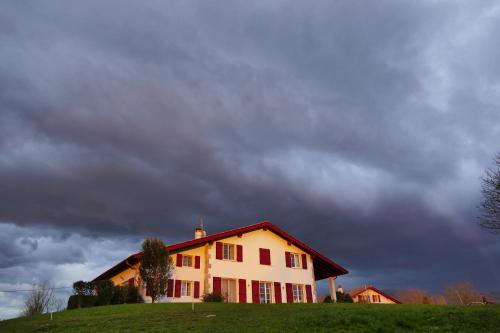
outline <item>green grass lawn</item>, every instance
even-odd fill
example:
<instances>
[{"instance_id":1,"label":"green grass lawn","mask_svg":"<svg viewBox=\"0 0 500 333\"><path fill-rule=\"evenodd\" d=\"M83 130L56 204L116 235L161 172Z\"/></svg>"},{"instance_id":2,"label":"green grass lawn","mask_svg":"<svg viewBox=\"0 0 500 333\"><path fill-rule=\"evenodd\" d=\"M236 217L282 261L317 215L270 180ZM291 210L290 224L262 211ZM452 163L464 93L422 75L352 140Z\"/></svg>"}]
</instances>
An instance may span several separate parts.
<instances>
[{"instance_id":1,"label":"green grass lawn","mask_svg":"<svg viewBox=\"0 0 500 333\"><path fill-rule=\"evenodd\" d=\"M323 304L293 304L271 305L205 303L195 305L195 311L191 311L191 304L136 304L107 306L65 311L54 314L52 322L49 315L41 315L4 321L0 322L0 332L223 332L343 332L500 332L500 305L474 306L393 305Z\"/></svg>"}]
</instances>

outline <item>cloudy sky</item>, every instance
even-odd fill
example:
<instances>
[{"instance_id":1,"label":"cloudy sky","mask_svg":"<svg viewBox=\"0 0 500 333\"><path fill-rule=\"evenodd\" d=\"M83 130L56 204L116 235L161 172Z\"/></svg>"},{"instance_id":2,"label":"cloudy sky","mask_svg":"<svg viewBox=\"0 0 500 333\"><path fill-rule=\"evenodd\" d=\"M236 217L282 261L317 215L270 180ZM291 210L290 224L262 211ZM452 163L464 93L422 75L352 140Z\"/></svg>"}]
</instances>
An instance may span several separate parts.
<instances>
[{"instance_id":1,"label":"cloudy sky","mask_svg":"<svg viewBox=\"0 0 500 333\"><path fill-rule=\"evenodd\" d=\"M144 236L155 235L170 243L189 239L200 215L211 233L268 219L350 270L351 274L340 279L348 288L369 282L387 290L413 286L436 292L451 282L469 280L482 290L500 289L500 238L478 229L475 219L480 198L480 177L500 148L500 7L496 1L176 1L9 1L0 3L0 290L27 289L31 283L46 281L61 288L79 279L90 279L138 249ZM18 315L23 293L0 293L0 319Z\"/></svg>"}]
</instances>

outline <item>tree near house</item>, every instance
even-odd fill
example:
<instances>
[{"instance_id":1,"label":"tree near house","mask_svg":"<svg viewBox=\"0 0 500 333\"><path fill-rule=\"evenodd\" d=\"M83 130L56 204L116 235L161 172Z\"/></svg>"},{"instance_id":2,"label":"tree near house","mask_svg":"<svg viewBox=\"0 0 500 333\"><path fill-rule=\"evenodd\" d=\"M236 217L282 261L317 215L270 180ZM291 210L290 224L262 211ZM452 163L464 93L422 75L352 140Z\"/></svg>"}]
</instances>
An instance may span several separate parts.
<instances>
[{"instance_id":1,"label":"tree near house","mask_svg":"<svg viewBox=\"0 0 500 333\"><path fill-rule=\"evenodd\" d=\"M481 203L479 208L481 213L479 217L479 223L482 227L491 232L496 234L500 234L500 152L496 157L494 163L495 165L487 170L481 179L483 200Z\"/></svg>"},{"instance_id":2,"label":"tree near house","mask_svg":"<svg viewBox=\"0 0 500 333\"><path fill-rule=\"evenodd\" d=\"M141 279L146 285L147 294L151 296L153 303L166 294L168 281L171 276L173 269L173 264L166 246L160 239L154 238L147 238L142 244L142 256L140 262L140 267L139 271Z\"/></svg>"}]
</instances>

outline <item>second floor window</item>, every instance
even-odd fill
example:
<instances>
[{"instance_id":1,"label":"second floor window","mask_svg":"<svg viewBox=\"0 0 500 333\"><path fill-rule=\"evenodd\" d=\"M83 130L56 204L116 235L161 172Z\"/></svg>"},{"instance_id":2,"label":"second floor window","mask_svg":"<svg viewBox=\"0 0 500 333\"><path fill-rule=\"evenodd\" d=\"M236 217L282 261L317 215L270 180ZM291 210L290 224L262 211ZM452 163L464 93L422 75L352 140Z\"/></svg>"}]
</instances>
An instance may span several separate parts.
<instances>
[{"instance_id":1,"label":"second floor window","mask_svg":"<svg viewBox=\"0 0 500 333\"><path fill-rule=\"evenodd\" d=\"M296 253L291 253L290 255L290 259L291 267L296 268L300 268L300 255Z\"/></svg>"},{"instance_id":2,"label":"second floor window","mask_svg":"<svg viewBox=\"0 0 500 333\"><path fill-rule=\"evenodd\" d=\"M182 266L192 267L192 261L193 263L192 256L188 255L187 255L183 255L182 260Z\"/></svg>"},{"instance_id":3,"label":"second floor window","mask_svg":"<svg viewBox=\"0 0 500 333\"><path fill-rule=\"evenodd\" d=\"M226 260L235 260L235 246L234 244L230 244L224 243L223 246L223 259Z\"/></svg>"}]
</instances>

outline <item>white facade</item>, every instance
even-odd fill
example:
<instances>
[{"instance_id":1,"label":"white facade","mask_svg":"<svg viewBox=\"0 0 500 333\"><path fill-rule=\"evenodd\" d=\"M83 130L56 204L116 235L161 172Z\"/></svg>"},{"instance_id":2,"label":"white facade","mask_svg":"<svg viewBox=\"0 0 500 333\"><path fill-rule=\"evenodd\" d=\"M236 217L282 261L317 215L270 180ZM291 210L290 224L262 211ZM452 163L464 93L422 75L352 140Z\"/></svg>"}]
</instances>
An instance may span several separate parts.
<instances>
[{"instance_id":1,"label":"white facade","mask_svg":"<svg viewBox=\"0 0 500 333\"><path fill-rule=\"evenodd\" d=\"M212 293L220 293L225 297L226 301L242 303L258 303L317 302L317 292L313 259L310 253L306 252L287 239L267 228L263 227L255 230L251 230L206 242L200 242L183 249L172 251L171 257L175 268L172 275L167 295L159 302L201 302L203 294ZM109 278L117 285L132 283L141 286L138 271L139 264L135 263L121 272ZM146 289L141 287L140 291L146 302L151 302L151 298L146 295ZM190 266L177 264L183 261Z\"/></svg>"}]
</instances>

